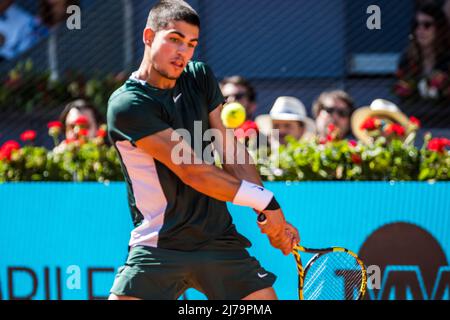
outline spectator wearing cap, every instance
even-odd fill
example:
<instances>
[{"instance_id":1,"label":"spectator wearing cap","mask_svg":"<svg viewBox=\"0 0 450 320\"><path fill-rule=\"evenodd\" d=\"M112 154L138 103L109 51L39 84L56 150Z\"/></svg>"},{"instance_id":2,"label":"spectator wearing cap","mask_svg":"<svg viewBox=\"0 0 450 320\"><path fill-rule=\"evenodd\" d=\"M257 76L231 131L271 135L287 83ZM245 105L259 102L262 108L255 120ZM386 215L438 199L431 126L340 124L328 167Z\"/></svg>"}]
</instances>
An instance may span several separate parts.
<instances>
[{"instance_id":1,"label":"spectator wearing cap","mask_svg":"<svg viewBox=\"0 0 450 320\"><path fill-rule=\"evenodd\" d=\"M226 102L238 102L244 106L246 110L246 120L254 120L255 112L257 107L256 100L256 92L253 86L248 80L241 76L235 75L237 76L233 76L225 78L220 82L220 88Z\"/></svg>"},{"instance_id":2,"label":"spectator wearing cap","mask_svg":"<svg viewBox=\"0 0 450 320\"><path fill-rule=\"evenodd\" d=\"M321 139L326 139L330 133L329 130L331 123L336 130L337 130L335 139L339 140L344 139L353 139L353 136L351 132L350 121L354 108L354 104L353 100L349 94L341 90L335 90L333 91L327 91L322 93L313 104L312 110L314 115L317 135Z\"/></svg>"},{"instance_id":3,"label":"spectator wearing cap","mask_svg":"<svg viewBox=\"0 0 450 320\"><path fill-rule=\"evenodd\" d=\"M272 139L276 139L273 129L278 130L279 135L278 138L280 144L286 144L286 137L290 136L297 140L304 139L309 139L314 136L315 128L314 122L311 118L307 117L306 109L303 103L297 98L288 96L283 96L277 98L268 115L261 115L256 118L256 122L260 132L268 136Z\"/></svg>"}]
</instances>

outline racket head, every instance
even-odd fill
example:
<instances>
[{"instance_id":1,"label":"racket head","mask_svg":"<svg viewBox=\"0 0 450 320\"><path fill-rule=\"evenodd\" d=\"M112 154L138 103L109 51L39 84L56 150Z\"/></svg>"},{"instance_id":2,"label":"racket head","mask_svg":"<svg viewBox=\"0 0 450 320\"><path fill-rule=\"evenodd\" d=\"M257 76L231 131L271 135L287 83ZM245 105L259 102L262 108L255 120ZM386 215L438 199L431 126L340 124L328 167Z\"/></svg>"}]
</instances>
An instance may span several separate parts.
<instances>
[{"instance_id":1,"label":"racket head","mask_svg":"<svg viewBox=\"0 0 450 320\"><path fill-rule=\"evenodd\" d=\"M364 264L355 253L347 249L339 247L335 247L322 249L311 249L298 246L294 248L294 256L299 256L300 251L314 254L305 267L302 266L298 274L303 280L299 280L299 299L304 300L362 300L365 294L367 283L367 274ZM298 270L298 265L300 260L296 258Z\"/></svg>"}]
</instances>

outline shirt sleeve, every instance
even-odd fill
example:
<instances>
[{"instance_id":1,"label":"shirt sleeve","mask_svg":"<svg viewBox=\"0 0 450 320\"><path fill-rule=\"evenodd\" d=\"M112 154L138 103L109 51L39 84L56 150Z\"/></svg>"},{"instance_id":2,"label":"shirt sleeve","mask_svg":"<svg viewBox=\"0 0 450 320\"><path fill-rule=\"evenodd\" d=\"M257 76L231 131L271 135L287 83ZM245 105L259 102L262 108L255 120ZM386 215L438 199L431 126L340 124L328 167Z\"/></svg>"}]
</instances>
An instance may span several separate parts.
<instances>
[{"instance_id":1,"label":"shirt sleeve","mask_svg":"<svg viewBox=\"0 0 450 320\"><path fill-rule=\"evenodd\" d=\"M211 112L217 107L225 102L225 100L222 94L217 80L213 72L209 66L201 62L200 70L202 74L202 84L205 91L208 107L208 112Z\"/></svg>"},{"instance_id":2,"label":"shirt sleeve","mask_svg":"<svg viewBox=\"0 0 450 320\"><path fill-rule=\"evenodd\" d=\"M158 103L147 98L136 96L125 93L113 98L109 101L107 118L108 124L108 133L112 142L124 140L128 140L134 145L138 140L169 128L171 127L167 118L163 110L163 106Z\"/></svg>"}]
</instances>

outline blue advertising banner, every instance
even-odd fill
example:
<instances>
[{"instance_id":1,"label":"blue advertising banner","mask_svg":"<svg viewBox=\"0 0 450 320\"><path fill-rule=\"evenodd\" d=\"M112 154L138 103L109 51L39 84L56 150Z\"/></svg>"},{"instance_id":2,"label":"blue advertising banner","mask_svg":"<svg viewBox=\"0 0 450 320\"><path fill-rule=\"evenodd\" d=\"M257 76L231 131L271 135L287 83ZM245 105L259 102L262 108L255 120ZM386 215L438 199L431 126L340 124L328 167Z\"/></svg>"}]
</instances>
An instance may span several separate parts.
<instances>
[{"instance_id":1,"label":"blue advertising banner","mask_svg":"<svg viewBox=\"0 0 450 320\"><path fill-rule=\"evenodd\" d=\"M369 268L370 288L367 299L424 299L449 300L450 282L450 268L447 263L450 252L450 183L386 182L312 182L290 183L279 182L265 184L276 194L288 220L299 229L303 246L314 247L343 246L358 253ZM107 298L116 270L125 262L129 237L132 226L126 198L126 186L122 183L97 184L93 183L19 183L0 185L0 299L102 299ZM278 276L274 287L280 299L297 299L297 279L294 257L283 255L271 247L266 237L260 233L254 212L247 208L230 205L230 210L238 230L252 241L253 245L249 250L266 269ZM188 289L187 299L205 299L204 295Z\"/></svg>"}]
</instances>

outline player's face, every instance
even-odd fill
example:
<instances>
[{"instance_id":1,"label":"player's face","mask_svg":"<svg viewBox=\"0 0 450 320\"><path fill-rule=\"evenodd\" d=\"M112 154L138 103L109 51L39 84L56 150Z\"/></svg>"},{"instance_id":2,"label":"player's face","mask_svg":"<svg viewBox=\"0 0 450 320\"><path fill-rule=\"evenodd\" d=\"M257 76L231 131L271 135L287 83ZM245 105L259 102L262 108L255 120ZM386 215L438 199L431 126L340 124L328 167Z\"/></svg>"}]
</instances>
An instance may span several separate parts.
<instances>
[{"instance_id":1,"label":"player's face","mask_svg":"<svg viewBox=\"0 0 450 320\"><path fill-rule=\"evenodd\" d=\"M198 43L199 33L199 28L183 21L173 21L166 28L156 32L151 47L151 56L152 66L161 76L170 80L175 80L180 76L187 64L191 59Z\"/></svg>"}]
</instances>

